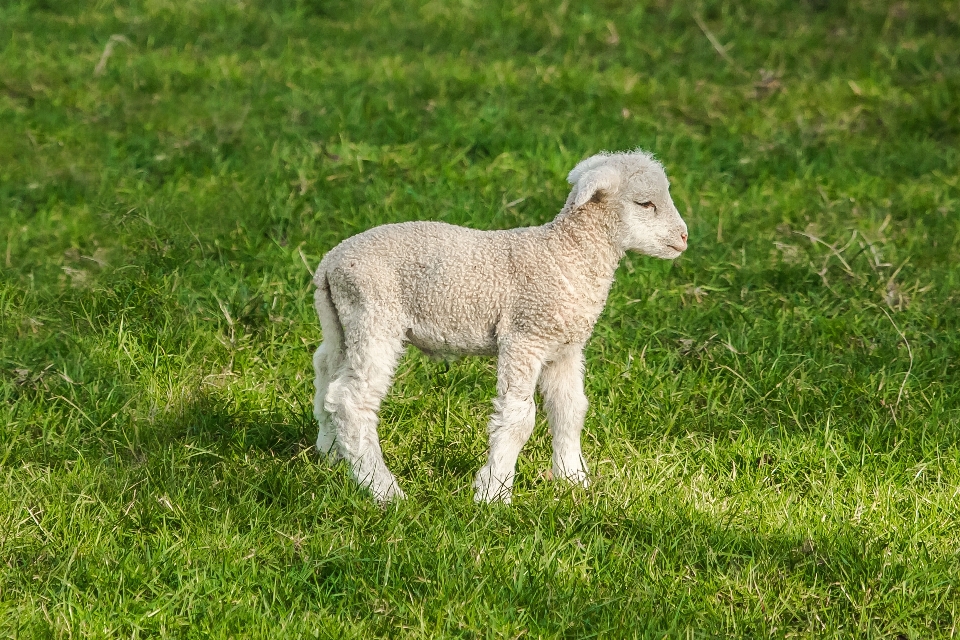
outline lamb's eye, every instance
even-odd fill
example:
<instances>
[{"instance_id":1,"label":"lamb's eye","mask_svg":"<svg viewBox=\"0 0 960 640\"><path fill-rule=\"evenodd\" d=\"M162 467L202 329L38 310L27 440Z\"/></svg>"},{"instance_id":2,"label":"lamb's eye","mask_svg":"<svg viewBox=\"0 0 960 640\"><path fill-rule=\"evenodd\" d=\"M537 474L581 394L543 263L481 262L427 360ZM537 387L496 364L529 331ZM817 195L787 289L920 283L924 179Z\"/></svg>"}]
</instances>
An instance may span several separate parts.
<instances>
[{"instance_id":1,"label":"lamb's eye","mask_svg":"<svg viewBox=\"0 0 960 640\"><path fill-rule=\"evenodd\" d=\"M650 201L638 202L640 201L635 201L635 205L636 204L641 207L646 208L651 208L655 209L656 208L654 204Z\"/></svg>"}]
</instances>

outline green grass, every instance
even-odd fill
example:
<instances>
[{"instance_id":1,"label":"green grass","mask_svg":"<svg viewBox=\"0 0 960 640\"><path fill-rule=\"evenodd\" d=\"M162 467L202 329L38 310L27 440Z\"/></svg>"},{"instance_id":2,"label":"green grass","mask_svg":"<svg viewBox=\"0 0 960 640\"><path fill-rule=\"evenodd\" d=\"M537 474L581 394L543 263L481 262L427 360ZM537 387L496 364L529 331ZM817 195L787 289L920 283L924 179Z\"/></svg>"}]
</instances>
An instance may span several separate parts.
<instances>
[{"instance_id":1,"label":"green grass","mask_svg":"<svg viewBox=\"0 0 960 640\"><path fill-rule=\"evenodd\" d=\"M0 635L23 637L761 637L954 637L960 596L960 10L955 2L577 2L227 0L11 1L0 7ZM308 271L337 241L380 223L432 218L487 229L545 223L564 203L566 171L592 152L639 146L655 152L668 169L675 201L690 226L690 251L672 264L633 255L626 258L588 351L586 451L595 482L587 491L548 483L549 444L543 420L521 457L513 506L475 506L469 484L485 453L485 422L494 388L493 362L469 358L447 367L410 351L381 414L385 455L410 499L384 510L313 453L311 352L321 340ZM115 33L111 57L94 73Z\"/></svg>"}]
</instances>

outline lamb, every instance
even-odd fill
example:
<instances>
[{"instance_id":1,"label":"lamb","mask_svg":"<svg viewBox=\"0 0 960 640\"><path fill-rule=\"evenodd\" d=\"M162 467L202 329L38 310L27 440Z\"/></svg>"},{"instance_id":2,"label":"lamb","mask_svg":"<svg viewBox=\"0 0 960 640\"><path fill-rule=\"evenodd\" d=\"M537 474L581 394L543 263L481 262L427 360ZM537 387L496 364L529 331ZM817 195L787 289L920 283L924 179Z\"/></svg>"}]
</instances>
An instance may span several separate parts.
<instances>
[{"instance_id":1,"label":"lamb","mask_svg":"<svg viewBox=\"0 0 960 640\"><path fill-rule=\"evenodd\" d=\"M687 228L669 194L669 184L663 168L650 154L640 151L598 154L582 161L567 176L572 189L561 212L552 222L536 227L484 232L438 222L419 221L379 226L345 240L325 255L315 273L315 303L325 339L313 357L316 393L313 411L320 427L316 447L332 461L346 460L356 481L370 489L379 502L405 496L382 458L377 429L380 403L390 386L399 356L410 343L431 355L497 355L497 393L488 426L489 448L487 463L478 471L474 484L476 501L510 501L517 459L535 424L535 389L539 386L551 431L553 476L587 487L589 480L579 441L588 404L584 391L584 347L605 304L618 265L627 250L665 259L677 258L687 247Z\"/></svg>"}]
</instances>

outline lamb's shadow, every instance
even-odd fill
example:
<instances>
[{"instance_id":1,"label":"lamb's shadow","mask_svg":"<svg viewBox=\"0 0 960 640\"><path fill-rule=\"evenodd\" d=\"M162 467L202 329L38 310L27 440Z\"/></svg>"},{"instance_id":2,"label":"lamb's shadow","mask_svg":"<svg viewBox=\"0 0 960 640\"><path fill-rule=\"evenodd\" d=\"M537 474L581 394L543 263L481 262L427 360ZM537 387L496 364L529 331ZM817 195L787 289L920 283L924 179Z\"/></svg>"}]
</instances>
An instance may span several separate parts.
<instances>
[{"instance_id":1,"label":"lamb's shadow","mask_svg":"<svg viewBox=\"0 0 960 640\"><path fill-rule=\"evenodd\" d=\"M215 387L202 387L195 390L175 406L159 414L138 432L139 449L154 450L180 445L187 445L225 456L252 450L285 457L294 456L313 444L309 434L313 420L309 407L304 404L293 407L275 405L265 407L253 401L244 400Z\"/></svg>"},{"instance_id":2,"label":"lamb's shadow","mask_svg":"<svg viewBox=\"0 0 960 640\"><path fill-rule=\"evenodd\" d=\"M216 464L217 460L242 458L248 454L289 461L294 459L329 469L331 477L341 478L335 482L349 482L344 465L331 466L314 451L318 425L313 415L312 388L297 389L294 405L278 402L264 404L262 396L237 394L228 387L200 383L148 417L120 427L108 449L118 452L110 464L158 467L157 472L165 476L171 459L163 463L161 453L186 448L199 467ZM397 371L397 380L383 403L379 432L387 465L396 473L402 485L412 487L428 479L450 487L462 485L465 477L473 478L486 450L486 422L495 385L492 360L484 365L474 358L450 365L429 359L413 349Z\"/></svg>"}]
</instances>

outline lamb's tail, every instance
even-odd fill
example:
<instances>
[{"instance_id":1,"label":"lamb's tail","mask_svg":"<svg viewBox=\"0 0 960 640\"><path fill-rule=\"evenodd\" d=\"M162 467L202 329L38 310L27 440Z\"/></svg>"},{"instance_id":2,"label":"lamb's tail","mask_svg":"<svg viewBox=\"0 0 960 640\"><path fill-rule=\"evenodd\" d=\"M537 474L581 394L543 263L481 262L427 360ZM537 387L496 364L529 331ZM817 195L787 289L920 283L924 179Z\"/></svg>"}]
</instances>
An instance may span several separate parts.
<instances>
[{"instance_id":1,"label":"lamb's tail","mask_svg":"<svg viewBox=\"0 0 960 640\"><path fill-rule=\"evenodd\" d=\"M321 454L329 456L335 460L339 455L335 448L336 437L330 414L326 408L326 399L330 384L337 375L344 358L343 350L344 340L343 328L335 305L332 298L329 281L322 264L314 280L318 287L315 293L315 307L320 318L323 341L313 356L315 379L314 415L320 425L316 445Z\"/></svg>"},{"instance_id":2,"label":"lamb's tail","mask_svg":"<svg viewBox=\"0 0 960 640\"><path fill-rule=\"evenodd\" d=\"M317 287L315 294L315 307L320 320L324 345L328 346L329 352L334 353L342 350L344 339L343 327L331 294L329 279L321 263L314 280Z\"/></svg>"}]
</instances>

